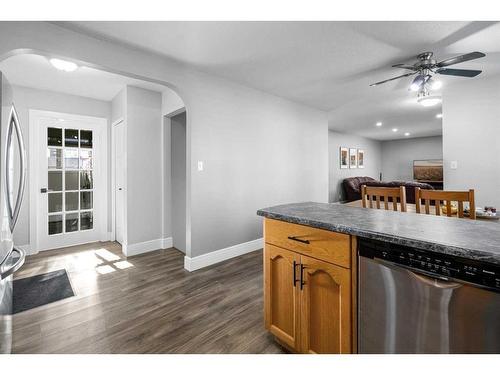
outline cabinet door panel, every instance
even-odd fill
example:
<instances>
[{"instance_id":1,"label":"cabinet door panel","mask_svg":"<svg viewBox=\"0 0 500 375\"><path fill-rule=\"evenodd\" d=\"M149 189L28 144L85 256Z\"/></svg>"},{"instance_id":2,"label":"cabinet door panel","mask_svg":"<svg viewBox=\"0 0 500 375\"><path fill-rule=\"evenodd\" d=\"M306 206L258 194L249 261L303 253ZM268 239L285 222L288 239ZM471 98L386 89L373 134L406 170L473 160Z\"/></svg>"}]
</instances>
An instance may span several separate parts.
<instances>
[{"instance_id":1,"label":"cabinet door panel","mask_svg":"<svg viewBox=\"0 0 500 375\"><path fill-rule=\"evenodd\" d=\"M267 244L265 244L264 255L264 276L265 308L265 320L266 328L285 344L292 349L297 349L299 340L298 336L300 319L299 300L299 287L294 285L294 262L296 263L297 277L298 278L300 256L296 253Z\"/></svg>"},{"instance_id":2,"label":"cabinet door panel","mask_svg":"<svg viewBox=\"0 0 500 375\"><path fill-rule=\"evenodd\" d=\"M350 270L307 257L302 256L301 260L304 267L303 276L305 284L302 291L301 298L301 351L307 353L351 353L351 289Z\"/></svg>"}]
</instances>

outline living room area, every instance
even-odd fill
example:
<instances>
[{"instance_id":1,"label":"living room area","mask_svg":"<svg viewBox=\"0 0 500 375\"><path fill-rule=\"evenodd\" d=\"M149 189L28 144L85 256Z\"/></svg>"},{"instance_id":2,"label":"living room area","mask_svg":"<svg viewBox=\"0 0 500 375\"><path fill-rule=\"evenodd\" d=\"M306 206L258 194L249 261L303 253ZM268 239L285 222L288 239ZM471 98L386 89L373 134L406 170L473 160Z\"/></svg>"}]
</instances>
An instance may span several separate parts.
<instances>
[{"instance_id":1,"label":"living room area","mask_svg":"<svg viewBox=\"0 0 500 375\"><path fill-rule=\"evenodd\" d=\"M397 79L360 88L360 95L344 95L346 101L329 112L329 203L346 203L352 206L362 206L362 186L389 188L405 187L405 202L415 209L417 191L432 190L472 194L474 202L465 207L466 213L470 205L477 211L477 217L485 215L496 217L496 208L500 204L498 196L489 185L500 187L498 174L492 172L500 168L500 158L498 153L500 134L494 120L499 111L497 103L500 96L498 70L489 66L490 56L461 63L456 66L463 69L483 69L476 77L462 77L435 75L429 85L429 90L436 99L433 105L425 106L419 102L415 85L416 78L403 76ZM418 60L417 56L401 63L411 66ZM396 66L394 75L405 71ZM443 211L435 214L445 214L445 208L441 207ZM435 203L431 200L431 211ZM459 144L468 146L460 149ZM390 77L379 75L381 79ZM454 213L458 207L452 206Z\"/></svg>"}]
</instances>

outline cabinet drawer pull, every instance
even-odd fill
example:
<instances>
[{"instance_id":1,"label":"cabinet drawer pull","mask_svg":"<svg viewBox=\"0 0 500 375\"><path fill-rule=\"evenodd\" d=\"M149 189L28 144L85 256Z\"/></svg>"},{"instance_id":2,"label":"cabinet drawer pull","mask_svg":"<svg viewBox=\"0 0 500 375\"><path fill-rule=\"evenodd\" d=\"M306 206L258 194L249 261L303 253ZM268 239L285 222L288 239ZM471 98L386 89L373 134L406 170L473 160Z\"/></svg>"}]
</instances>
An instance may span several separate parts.
<instances>
[{"instance_id":1,"label":"cabinet drawer pull","mask_svg":"<svg viewBox=\"0 0 500 375\"><path fill-rule=\"evenodd\" d=\"M304 277L303 273L304 273L303 271L306 267L302 264L300 264L300 289L303 290L303 286L305 285Z\"/></svg>"},{"instance_id":2,"label":"cabinet drawer pull","mask_svg":"<svg viewBox=\"0 0 500 375\"><path fill-rule=\"evenodd\" d=\"M296 266L298 265L296 261L294 259L293 264L293 286L296 287L297 280L298 282L299 280L297 279L296 270Z\"/></svg>"},{"instance_id":3,"label":"cabinet drawer pull","mask_svg":"<svg viewBox=\"0 0 500 375\"><path fill-rule=\"evenodd\" d=\"M303 243L308 244L310 244L310 242L311 241L307 240L300 239L295 236L288 236L288 239Z\"/></svg>"}]
</instances>

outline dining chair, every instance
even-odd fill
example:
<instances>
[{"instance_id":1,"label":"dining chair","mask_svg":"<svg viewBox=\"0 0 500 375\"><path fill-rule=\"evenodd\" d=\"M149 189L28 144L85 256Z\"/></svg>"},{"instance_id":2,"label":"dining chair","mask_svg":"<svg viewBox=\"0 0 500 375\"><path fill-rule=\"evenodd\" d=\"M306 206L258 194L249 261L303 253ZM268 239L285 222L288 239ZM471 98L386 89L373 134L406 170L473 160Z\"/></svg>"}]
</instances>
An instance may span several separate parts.
<instances>
[{"instance_id":1,"label":"dining chair","mask_svg":"<svg viewBox=\"0 0 500 375\"><path fill-rule=\"evenodd\" d=\"M363 208L367 208L368 205L370 209L373 208L373 200L375 199L376 206L377 210L381 208L381 201L383 202L385 210L391 210L398 211L398 197L400 202L399 206L402 213L407 211L406 200L406 191L404 186L396 187L395 188L370 186L362 185L362 204Z\"/></svg>"},{"instance_id":2,"label":"dining chair","mask_svg":"<svg viewBox=\"0 0 500 375\"><path fill-rule=\"evenodd\" d=\"M464 202L469 202L469 219L476 219L476 215L474 193L474 189L470 189L469 191L450 191L428 190L423 190L417 187L415 191L416 212L421 214L422 208L422 199L424 202L425 214L430 214L430 207L434 200L435 213L438 217L442 214L441 209L441 205L446 208L446 216L450 217L455 215L452 211L452 202L457 202L458 207L456 214L459 218L464 218Z\"/></svg>"}]
</instances>

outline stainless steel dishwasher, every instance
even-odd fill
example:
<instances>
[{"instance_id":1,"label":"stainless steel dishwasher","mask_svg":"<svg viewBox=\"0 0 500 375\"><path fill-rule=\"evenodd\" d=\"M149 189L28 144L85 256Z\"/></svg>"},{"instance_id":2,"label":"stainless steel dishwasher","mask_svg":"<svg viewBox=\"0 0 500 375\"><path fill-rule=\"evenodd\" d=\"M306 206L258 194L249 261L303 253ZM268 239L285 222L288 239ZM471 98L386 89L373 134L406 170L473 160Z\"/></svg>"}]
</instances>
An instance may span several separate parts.
<instances>
[{"instance_id":1,"label":"stainless steel dishwasher","mask_svg":"<svg viewBox=\"0 0 500 375\"><path fill-rule=\"evenodd\" d=\"M462 258L443 255L371 240L360 240L358 251L359 255L358 270L358 353L500 353L500 267L490 265Z\"/></svg>"}]
</instances>

